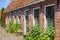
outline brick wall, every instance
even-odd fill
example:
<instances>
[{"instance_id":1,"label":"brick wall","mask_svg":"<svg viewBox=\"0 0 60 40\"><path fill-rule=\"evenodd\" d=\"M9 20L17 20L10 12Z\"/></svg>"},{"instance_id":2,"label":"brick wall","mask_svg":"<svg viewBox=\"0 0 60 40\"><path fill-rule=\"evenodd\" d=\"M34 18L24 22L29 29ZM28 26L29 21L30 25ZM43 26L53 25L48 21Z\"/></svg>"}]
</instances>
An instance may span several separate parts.
<instances>
[{"instance_id":1,"label":"brick wall","mask_svg":"<svg viewBox=\"0 0 60 40\"><path fill-rule=\"evenodd\" d=\"M55 27L56 35L54 36L56 36L55 39L56 40L60 40L60 0L56 3L58 3L57 8L55 14Z\"/></svg>"},{"instance_id":2,"label":"brick wall","mask_svg":"<svg viewBox=\"0 0 60 40\"><path fill-rule=\"evenodd\" d=\"M44 7L45 5L49 5L49 4L55 4L56 1L53 0L51 1L52 0L46 1L41 4L41 3L35 4L35 5L29 6L24 8L20 10L23 10L22 13L23 11L28 9L29 10L29 25L31 27L32 22L33 23L33 18L32 18L33 17L33 8L40 7L40 17L39 20L40 20L40 25L42 29L44 28ZM41 7L41 5L43 6ZM48 3L49 2L49 3ZM41 9L42 8L42 9ZM41 12L42 11L42 12ZM24 16L24 15L23 16Z\"/></svg>"},{"instance_id":3,"label":"brick wall","mask_svg":"<svg viewBox=\"0 0 60 40\"><path fill-rule=\"evenodd\" d=\"M60 40L60 11L56 11L55 14L55 27L56 35L55 40Z\"/></svg>"},{"instance_id":4,"label":"brick wall","mask_svg":"<svg viewBox=\"0 0 60 40\"><path fill-rule=\"evenodd\" d=\"M31 27L33 23L33 8L40 7L40 18L39 19L41 28L44 29L44 6L46 5L55 4L55 28L56 35L55 36L55 40L60 40L60 10L57 10L60 9L60 3L58 6L59 6L58 9L56 4L57 4L57 0L50 0L48 1L44 1L44 2L33 5L23 8L18 11L21 11L22 12L21 17L21 23L22 27L21 25L23 32L24 30L24 10L28 9L29 11L29 28L31 31Z\"/></svg>"},{"instance_id":5,"label":"brick wall","mask_svg":"<svg viewBox=\"0 0 60 40\"><path fill-rule=\"evenodd\" d=\"M24 8L22 9L24 10L29 9L30 13L29 11L29 27L30 29L33 21L32 17L34 16L32 15L33 11L32 13L33 8L37 7L37 6L41 7L43 9L41 9L42 12L40 14L40 19L39 17L40 21L40 25L43 30L44 26L44 6L47 5L52 4L56 4L56 0L50 0L42 3L42 7L41 6L41 3L37 4ZM55 32L56 32L55 40L60 40L60 31L59 33L60 27L60 11L56 11L55 9ZM56 8L57 5L55 5L55 8ZM23 16L24 16L24 15L23 14ZM24 28L24 27L23 26L23 28Z\"/></svg>"}]
</instances>

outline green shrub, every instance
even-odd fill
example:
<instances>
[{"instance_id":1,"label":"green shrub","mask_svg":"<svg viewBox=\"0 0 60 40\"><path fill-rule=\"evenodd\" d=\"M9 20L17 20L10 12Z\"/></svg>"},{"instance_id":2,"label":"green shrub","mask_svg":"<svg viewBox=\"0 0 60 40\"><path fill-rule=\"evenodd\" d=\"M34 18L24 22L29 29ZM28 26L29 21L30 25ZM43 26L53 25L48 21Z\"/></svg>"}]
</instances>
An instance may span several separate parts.
<instances>
[{"instance_id":1,"label":"green shrub","mask_svg":"<svg viewBox=\"0 0 60 40\"><path fill-rule=\"evenodd\" d=\"M12 33L18 33L16 32L21 31L21 26L17 21L16 23L10 22L8 28L7 27L7 32Z\"/></svg>"},{"instance_id":2,"label":"green shrub","mask_svg":"<svg viewBox=\"0 0 60 40\"><path fill-rule=\"evenodd\" d=\"M40 25L36 25L32 27L32 31L30 33L23 36L24 38L24 40L52 40L52 39L55 35L54 27L51 25L48 27L47 26L46 32L45 30L42 34L42 31L39 26Z\"/></svg>"},{"instance_id":3,"label":"green shrub","mask_svg":"<svg viewBox=\"0 0 60 40\"><path fill-rule=\"evenodd\" d=\"M41 32L40 34L40 29L39 25L36 25L32 27L32 29L31 33L30 33L26 35L24 35L24 39L27 40L40 40L40 36Z\"/></svg>"}]
</instances>

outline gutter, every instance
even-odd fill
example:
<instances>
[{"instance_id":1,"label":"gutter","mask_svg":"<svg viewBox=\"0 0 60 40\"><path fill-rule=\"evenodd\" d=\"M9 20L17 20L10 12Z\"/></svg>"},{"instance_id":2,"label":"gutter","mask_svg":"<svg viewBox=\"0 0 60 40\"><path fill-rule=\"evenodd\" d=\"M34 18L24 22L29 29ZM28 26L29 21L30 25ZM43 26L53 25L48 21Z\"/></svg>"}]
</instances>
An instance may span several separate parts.
<instances>
[{"instance_id":1,"label":"gutter","mask_svg":"<svg viewBox=\"0 0 60 40\"><path fill-rule=\"evenodd\" d=\"M41 1L37 1L24 5L25 6L21 6L9 11L9 12L19 9L29 6L42 2L44 0L39 0Z\"/></svg>"}]
</instances>

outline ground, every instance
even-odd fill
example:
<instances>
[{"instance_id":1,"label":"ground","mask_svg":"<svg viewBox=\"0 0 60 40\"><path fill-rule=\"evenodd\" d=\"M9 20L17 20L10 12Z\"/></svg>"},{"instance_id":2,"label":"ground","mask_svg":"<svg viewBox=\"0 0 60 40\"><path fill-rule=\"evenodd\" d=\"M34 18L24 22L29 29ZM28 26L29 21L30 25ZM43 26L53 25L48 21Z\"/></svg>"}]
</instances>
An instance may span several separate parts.
<instances>
[{"instance_id":1,"label":"ground","mask_svg":"<svg viewBox=\"0 0 60 40\"><path fill-rule=\"evenodd\" d=\"M22 40L22 37L21 36L17 36L6 32L7 31L3 30L5 29L0 27L0 40Z\"/></svg>"}]
</instances>

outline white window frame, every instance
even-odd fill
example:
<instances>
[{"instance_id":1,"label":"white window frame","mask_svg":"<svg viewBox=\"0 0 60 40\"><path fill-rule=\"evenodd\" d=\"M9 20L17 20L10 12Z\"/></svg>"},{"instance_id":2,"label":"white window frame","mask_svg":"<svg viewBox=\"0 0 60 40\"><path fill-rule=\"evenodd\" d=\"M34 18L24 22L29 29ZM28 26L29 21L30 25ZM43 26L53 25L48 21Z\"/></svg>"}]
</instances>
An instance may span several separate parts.
<instances>
[{"instance_id":1,"label":"white window frame","mask_svg":"<svg viewBox=\"0 0 60 40\"><path fill-rule=\"evenodd\" d=\"M45 31L47 27L47 23L46 14L46 7L52 6L55 6L55 4L51 4L49 5L45 5L44 8L44 27ZM55 8L56 7L54 7L54 8Z\"/></svg>"},{"instance_id":2,"label":"white window frame","mask_svg":"<svg viewBox=\"0 0 60 40\"><path fill-rule=\"evenodd\" d=\"M33 8L33 27L35 24L34 14L34 10L39 9L40 11L40 7L35 7L37 8Z\"/></svg>"},{"instance_id":3,"label":"white window frame","mask_svg":"<svg viewBox=\"0 0 60 40\"><path fill-rule=\"evenodd\" d=\"M26 16L25 18L26 14L26 11L30 11L28 10L24 10L24 34L26 34Z\"/></svg>"}]
</instances>

